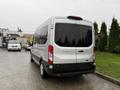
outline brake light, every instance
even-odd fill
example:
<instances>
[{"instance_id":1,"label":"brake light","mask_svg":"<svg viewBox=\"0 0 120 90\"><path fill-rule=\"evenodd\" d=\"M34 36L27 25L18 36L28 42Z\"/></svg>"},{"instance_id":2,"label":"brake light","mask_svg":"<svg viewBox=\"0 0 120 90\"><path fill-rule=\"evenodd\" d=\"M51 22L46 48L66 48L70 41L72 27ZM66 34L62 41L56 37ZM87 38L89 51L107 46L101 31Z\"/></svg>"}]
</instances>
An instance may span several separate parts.
<instances>
[{"instance_id":1,"label":"brake light","mask_svg":"<svg viewBox=\"0 0 120 90\"><path fill-rule=\"evenodd\" d=\"M49 64L53 64L53 47L54 46L50 45L48 47L48 62Z\"/></svg>"},{"instance_id":2,"label":"brake light","mask_svg":"<svg viewBox=\"0 0 120 90\"><path fill-rule=\"evenodd\" d=\"M70 19L77 20L84 20L80 17L76 16L69 16L66 18Z\"/></svg>"}]
</instances>

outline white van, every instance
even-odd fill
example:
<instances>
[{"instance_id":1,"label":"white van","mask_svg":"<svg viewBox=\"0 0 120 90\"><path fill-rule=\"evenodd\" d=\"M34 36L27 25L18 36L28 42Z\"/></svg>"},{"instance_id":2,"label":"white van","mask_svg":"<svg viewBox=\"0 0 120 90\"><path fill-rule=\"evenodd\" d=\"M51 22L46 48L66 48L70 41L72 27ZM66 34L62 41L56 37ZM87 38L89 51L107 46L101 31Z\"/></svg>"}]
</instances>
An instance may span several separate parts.
<instances>
[{"instance_id":1,"label":"white van","mask_svg":"<svg viewBox=\"0 0 120 90\"><path fill-rule=\"evenodd\" d=\"M89 21L81 19L83 18L73 16L70 16L66 17L53 17L49 19L44 23L40 26L39 26L34 35L33 40L33 45L31 51L31 62L35 62L35 63L40 65L40 73L42 77L43 78L44 78L48 75L58 76L62 75L75 74L82 74L93 73L95 70L96 65L95 64L95 55L94 50L95 42L95 38L93 24Z\"/></svg>"}]
</instances>

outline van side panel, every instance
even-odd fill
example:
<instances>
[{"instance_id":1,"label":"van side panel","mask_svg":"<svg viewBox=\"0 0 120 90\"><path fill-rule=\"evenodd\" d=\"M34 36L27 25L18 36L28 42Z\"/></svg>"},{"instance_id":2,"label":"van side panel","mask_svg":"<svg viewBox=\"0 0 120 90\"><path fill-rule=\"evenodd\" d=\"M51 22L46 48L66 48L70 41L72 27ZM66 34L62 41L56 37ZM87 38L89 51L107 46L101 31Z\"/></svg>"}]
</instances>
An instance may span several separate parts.
<instances>
[{"instance_id":1,"label":"van side panel","mask_svg":"<svg viewBox=\"0 0 120 90\"><path fill-rule=\"evenodd\" d=\"M51 19L49 19L49 20L45 22L45 23L38 27L34 35L35 37L35 42L34 40L35 43L33 45L32 50L31 50L34 55L36 58L34 58L37 64L39 64L41 59L42 60L45 62L48 62L48 46L50 43L50 38L51 34L50 36L50 32L49 28L50 30L50 25Z\"/></svg>"}]
</instances>

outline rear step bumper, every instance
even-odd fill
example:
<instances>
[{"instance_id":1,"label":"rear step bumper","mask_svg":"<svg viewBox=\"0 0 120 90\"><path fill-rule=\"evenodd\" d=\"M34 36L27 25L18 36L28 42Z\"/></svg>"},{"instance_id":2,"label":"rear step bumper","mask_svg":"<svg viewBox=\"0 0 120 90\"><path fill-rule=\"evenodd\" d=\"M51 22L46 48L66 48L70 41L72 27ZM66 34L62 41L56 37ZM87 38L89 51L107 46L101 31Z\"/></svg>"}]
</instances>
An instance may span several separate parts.
<instances>
[{"instance_id":1,"label":"rear step bumper","mask_svg":"<svg viewBox=\"0 0 120 90\"><path fill-rule=\"evenodd\" d=\"M68 74L72 75L73 74L82 74L93 73L94 72L96 67L95 63L91 62L92 63L85 63L71 64L53 64L51 67L53 68L48 67L51 65L47 65L46 70L47 73L53 76L70 75Z\"/></svg>"}]
</instances>

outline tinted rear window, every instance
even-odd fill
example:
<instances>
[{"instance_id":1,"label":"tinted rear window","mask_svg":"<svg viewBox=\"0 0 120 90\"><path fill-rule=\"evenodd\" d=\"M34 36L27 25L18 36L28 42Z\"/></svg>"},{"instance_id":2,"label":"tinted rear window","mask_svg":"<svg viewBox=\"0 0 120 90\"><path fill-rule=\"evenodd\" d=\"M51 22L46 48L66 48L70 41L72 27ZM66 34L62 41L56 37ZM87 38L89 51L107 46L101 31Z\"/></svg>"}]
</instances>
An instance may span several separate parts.
<instances>
[{"instance_id":1,"label":"tinted rear window","mask_svg":"<svg viewBox=\"0 0 120 90\"><path fill-rule=\"evenodd\" d=\"M91 45L92 43L92 28L91 26L87 26L78 24L74 24L62 23L56 23L55 28L55 43L60 46L67 47L87 47Z\"/></svg>"}]
</instances>

